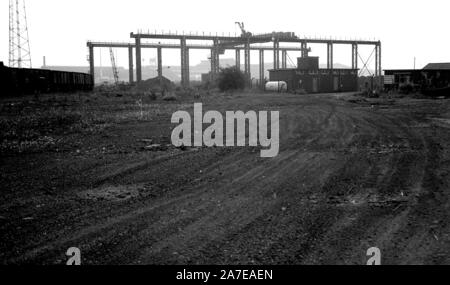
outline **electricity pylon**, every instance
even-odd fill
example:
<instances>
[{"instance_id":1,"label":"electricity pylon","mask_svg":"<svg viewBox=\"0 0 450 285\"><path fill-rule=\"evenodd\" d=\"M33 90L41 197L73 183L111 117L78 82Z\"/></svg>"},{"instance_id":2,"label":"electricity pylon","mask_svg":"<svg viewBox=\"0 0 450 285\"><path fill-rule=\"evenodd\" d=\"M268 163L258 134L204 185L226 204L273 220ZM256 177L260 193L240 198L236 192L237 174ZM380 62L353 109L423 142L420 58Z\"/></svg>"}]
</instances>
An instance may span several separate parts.
<instances>
[{"instance_id":1,"label":"electricity pylon","mask_svg":"<svg viewBox=\"0 0 450 285\"><path fill-rule=\"evenodd\" d=\"M25 4L25 0L9 0L9 67L26 68L32 68L31 57L27 21Z\"/></svg>"}]
</instances>

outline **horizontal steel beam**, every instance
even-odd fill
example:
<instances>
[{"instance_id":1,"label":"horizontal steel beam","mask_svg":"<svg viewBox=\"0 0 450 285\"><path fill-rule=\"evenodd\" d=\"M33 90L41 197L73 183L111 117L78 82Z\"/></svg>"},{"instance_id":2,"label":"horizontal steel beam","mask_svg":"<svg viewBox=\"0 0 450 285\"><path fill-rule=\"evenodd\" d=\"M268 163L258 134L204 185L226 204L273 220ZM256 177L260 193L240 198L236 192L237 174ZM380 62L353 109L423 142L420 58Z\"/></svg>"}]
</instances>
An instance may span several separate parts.
<instances>
[{"instance_id":1,"label":"horizontal steel beam","mask_svg":"<svg viewBox=\"0 0 450 285\"><path fill-rule=\"evenodd\" d=\"M266 35L262 36L257 35L246 38L245 37L210 35L196 35L188 34L190 35L168 34L150 34L138 33L140 34L131 33L130 36L132 38L153 39L180 39L184 38L187 40L209 40L232 41L243 41L245 38L251 41L266 42L273 42L274 37ZM303 38L281 37L275 37L279 42L292 43L299 43L303 42L312 43L319 43L326 44L331 42L334 44L348 44L371 45L375 45L379 43L379 41L353 40L328 39L312 38Z\"/></svg>"},{"instance_id":2,"label":"horizontal steel beam","mask_svg":"<svg viewBox=\"0 0 450 285\"><path fill-rule=\"evenodd\" d=\"M108 42L87 42L87 47L93 47L110 48L108 47L117 48L124 48L135 47L135 43L130 43ZM181 44L148 44L142 43L140 48L158 48L173 49L177 49L181 48ZM212 45L187 45L186 47L190 49L212 49L215 47ZM300 51L303 49L300 47L280 47L280 50L293 51ZM264 47L250 46L250 50L273 50L273 47ZM223 47L223 49L230 50L243 49L243 47Z\"/></svg>"}]
</instances>

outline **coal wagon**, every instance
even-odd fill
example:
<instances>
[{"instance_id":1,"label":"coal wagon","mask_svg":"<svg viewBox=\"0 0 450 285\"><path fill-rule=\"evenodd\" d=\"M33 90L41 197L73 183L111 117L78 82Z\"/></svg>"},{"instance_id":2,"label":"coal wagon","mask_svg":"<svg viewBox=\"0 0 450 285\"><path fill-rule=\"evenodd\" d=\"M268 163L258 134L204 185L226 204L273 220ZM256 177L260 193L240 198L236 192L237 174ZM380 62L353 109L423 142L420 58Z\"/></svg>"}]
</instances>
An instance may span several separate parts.
<instances>
[{"instance_id":1,"label":"coal wagon","mask_svg":"<svg viewBox=\"0 0 450 285\"><path fill-rule=\"evenodd\" d=\"M91 75L86 73L69 72L40 69L16 68L6 67L0 61L0 88L2 96L11 96L29 94L35 94L60 92L89 91L93 89L93 80Z\"/></svg>"}]
</instances>

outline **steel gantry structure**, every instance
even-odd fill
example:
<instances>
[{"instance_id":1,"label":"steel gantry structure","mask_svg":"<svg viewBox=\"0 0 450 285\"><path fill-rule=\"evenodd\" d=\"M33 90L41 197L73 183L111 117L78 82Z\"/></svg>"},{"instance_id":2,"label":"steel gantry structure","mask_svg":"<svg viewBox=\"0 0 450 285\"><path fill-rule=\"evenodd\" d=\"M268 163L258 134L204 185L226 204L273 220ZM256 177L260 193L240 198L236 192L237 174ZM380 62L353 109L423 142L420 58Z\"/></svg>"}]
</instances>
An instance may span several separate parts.
<instances>
[{"instance_id":1,"label":"steel gantry structure","mask_svg":"<svg viewBox=\"0 0 450 285\"><path fill-rule=\"evenodd\" d=\"M369 45L374 46L375 60L375 77L381 79L382 72L381 57L381 42L377 41L332 39L300 38L291 33L276 32L267 34L257 35L226 36L197 34L145 33L139 32L130 34L133 43L105 42L87 42L89 53L90 72L94 76L94 48L127 48L129 52L129 81L134 83L134 62L136 73L136 83L142 81L142 61L141 56L143 48L157 49L158 77L162 78L162 49L179 49L181 56L181 82L184 87L189 86L189 55L191 49L205 49L211 52L211 75L213 79L217 76L219 69L219 56L227 50L235 50L236 65L239 69L241 65L241 52L244 51L244 73L249 83L251 79L250 68L250 51L255 50L259 51L259 70L260 75L259 82L264 84L264 51L273 51L273 69L287 68L287 51L300 51L302 57L307 57L311 50L307 44L327 44L327 68L333 69L333 45L352 45L352 69L358 69L358 59L361 59L364 64L363 68L367 69L368 59L365 63L358 52L358 45ZM175 40L179 43L162 44L158 43L144 43L143 40ZM187 44L193 40L208 41L210 44ZM298 43L298 46L282 46L283 43ZM266 44L271 42L271 46L256 46L253 44ZM281 54L281 66L280 63L280 52Z\"/></svg>"}]
</instances>

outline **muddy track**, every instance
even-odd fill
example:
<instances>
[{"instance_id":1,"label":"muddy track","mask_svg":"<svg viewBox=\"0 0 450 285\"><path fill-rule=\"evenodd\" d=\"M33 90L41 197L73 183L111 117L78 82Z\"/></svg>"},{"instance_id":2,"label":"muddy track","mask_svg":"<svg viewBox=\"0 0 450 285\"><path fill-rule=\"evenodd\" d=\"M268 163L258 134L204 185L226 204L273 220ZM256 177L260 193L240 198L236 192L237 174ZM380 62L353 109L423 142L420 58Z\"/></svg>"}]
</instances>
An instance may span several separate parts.
<instances>
[{"instance_id":1,"label":"muddy track","mask_svg":"<svg viewBox=\"0 0 450 285\"><path fill-rule=\"evenodd\" d=\"M331 96L277 97L262 96L252 101L245 97L233 103L248 108L280 110L280 154L272 159L259 158L259 150L251 148L208 148L166 151L153 155L143 155L111 160L99 166L72 172L71 177L83 176L84 180L67 184L63 194L53 198L42 197L48 204L38 210L30 210L27 215L34 215L38 221L24 222L21 215L10 222L1 222L2 233L8 232L0 256L2 263L65 263L65 249L75 246L81 248L84 264L365 264L367 248L377 246L382 250L383 264L450 264L450 216L449 190L450 150L447 142L450 138L450 126L435 123L426 117L447 119L450 104L436 101L405 100L384 108L349 103ZM2 204L2 213L21 207L16 200L11 200ZM114 189L119 197L100 196L106 189ZM234 105L223 103L215 109L230 109ZM215 104L209 103L208 108L213 109Z\"/></svg>"}]
</instances>

